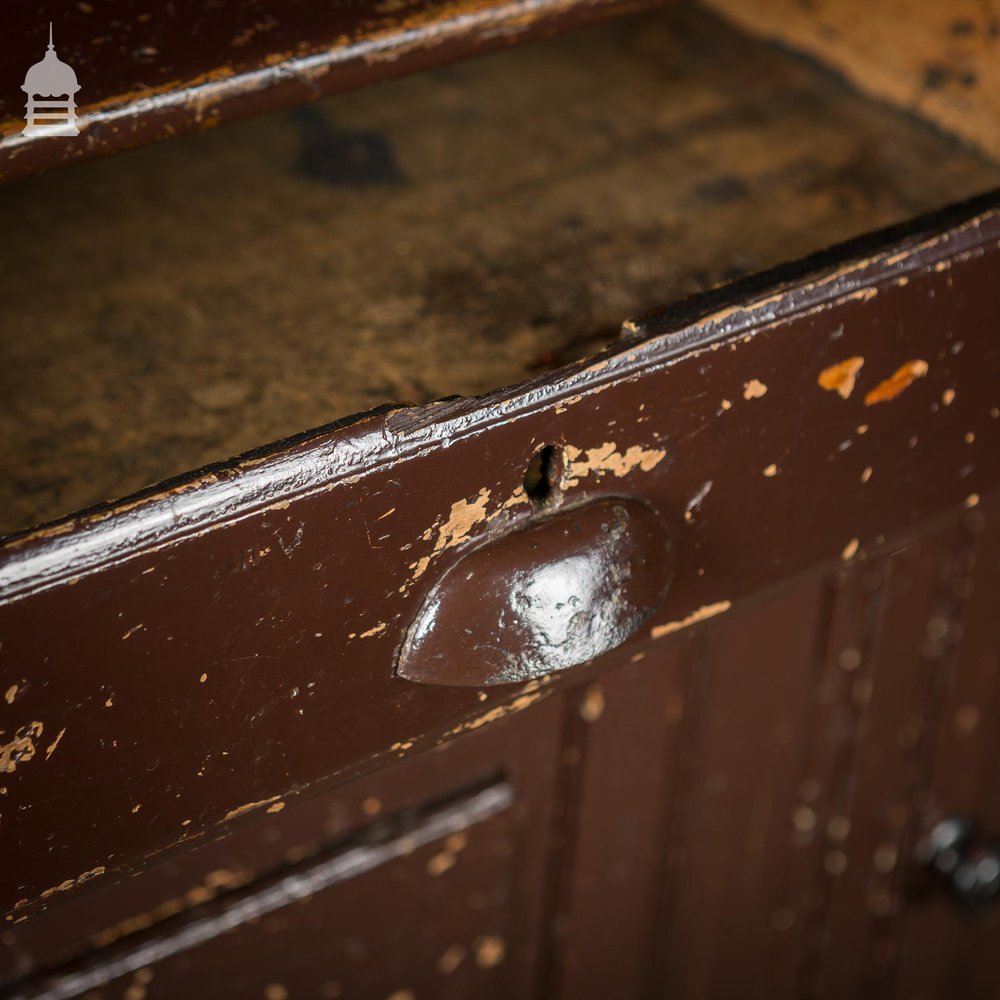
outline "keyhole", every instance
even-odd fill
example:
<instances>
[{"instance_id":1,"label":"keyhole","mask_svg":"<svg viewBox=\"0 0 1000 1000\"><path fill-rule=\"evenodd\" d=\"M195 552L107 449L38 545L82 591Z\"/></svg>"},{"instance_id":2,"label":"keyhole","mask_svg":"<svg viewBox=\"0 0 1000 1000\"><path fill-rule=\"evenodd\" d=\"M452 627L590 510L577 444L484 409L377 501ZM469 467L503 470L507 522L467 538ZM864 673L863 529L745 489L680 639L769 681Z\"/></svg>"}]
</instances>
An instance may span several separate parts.
<instances>
[{"instance_id":1,"label":"keyhole","mask_svg":"<svg viewBox=\"0 0 1000 1000\"><path fill-rule=\"evenodd\" d=\"M557 500L560 494L563 468L563 457L561 448L554 445L546 445L535 452L529 462L524 476L523 485L526 494L534 507L540 508L550 505Z\"/></svg>"}]
</instances>

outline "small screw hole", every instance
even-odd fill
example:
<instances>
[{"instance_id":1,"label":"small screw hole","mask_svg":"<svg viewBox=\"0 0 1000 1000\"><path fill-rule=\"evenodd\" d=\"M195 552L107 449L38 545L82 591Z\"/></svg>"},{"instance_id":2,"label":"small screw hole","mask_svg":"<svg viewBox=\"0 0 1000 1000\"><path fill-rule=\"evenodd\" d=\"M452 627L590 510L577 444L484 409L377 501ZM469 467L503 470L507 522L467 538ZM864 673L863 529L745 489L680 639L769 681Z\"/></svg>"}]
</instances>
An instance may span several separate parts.
<instances>
[{"instance_id":1,"label":"small screw hole","mask_svg":"<svg viewBox=\"0 0 1000 1000\"><path fill-rule=\"evenodd\" d=\"M542 507L551 503L559 496L563 465L561 449L553 445L546 445L537 451L530 460L524 475L523 485L525 492L534 507Z\"/></svg>"}]
</instances>

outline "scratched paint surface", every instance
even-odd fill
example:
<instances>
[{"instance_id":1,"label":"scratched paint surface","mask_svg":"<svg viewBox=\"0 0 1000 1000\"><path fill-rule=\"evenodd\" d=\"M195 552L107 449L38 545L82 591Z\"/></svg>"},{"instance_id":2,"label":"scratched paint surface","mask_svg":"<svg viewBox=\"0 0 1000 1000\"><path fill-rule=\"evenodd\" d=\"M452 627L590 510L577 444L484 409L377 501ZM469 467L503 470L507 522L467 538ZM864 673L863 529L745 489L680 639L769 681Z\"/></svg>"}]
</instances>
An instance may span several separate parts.
<instances>
[{"instance_id":1,"label":"scratched paint surface","mask_svg":"<svg viewBox=\"0 0 1000 1000\"><path fill-rule=\"evenodd\" d=\"M720 305L689 327L669 328L669 313L635 322L639 335L603 358L487 399L385 413L130 504L118 512L7 544L0 571L10 598L0 608L0 689L15 691L4 708L6 738L30 741L32 751L6 775L0 844L30 861L4 872L1 886L12 920L36 913L52 899L42 894L102 867L103 873L55 894L61 897L133 872L138 856L167 858L230 824L257 822L309 792L536 706L560 686L557 678L485 692L409 685L391 676L395 650L430 586L471 547L544 513L523 502L522 476L532 454L546 442L588 459L588 475L568 475L561 487L568 503L627 494L658 510L675 542L674 582L647 630L588 669L611 665L697 627L724 620L757 592L814 567L862 563L934 513L964 505L973 511L996 486L1000 401L994 402L999 349L986 321L997 309L995 273L1000 225L993 210L969 208L946 231L845 261L774 291ZM847 398L818 383L822 372L862 353L865 361ZM917 358L927 370L884 401L866 406L867 394ZM92 811L104 817L102 829L68 831L59 819L68 811ZM433 556L430 566L401 592L415 562ZM124 780L89 782L82 776L109 773L109 759ZM30 848L60 830L44 855ZM39 750L63 732L48 760Z\"/></svg>"},{"instance_id":2,"label":"scratched paint surface","mask_svg":"<svg viewBox=\"0 0 1000 1000\"><path fill-rule=\"evenodd\" d=\"M67 525L6 550L0 573L14 572L22 555L35 560L19 598L0 608L2 850L22 862L3 884L11 936L117 891L134 876L189 857L218 833L278 830L308 799L367 769L435 758L414 753L442 741L491 735L497 723L528 721L554 733L556 716L539 716L565 688L550 676L499 694L437 690L427 697L392 680L385 666L427 588L470 547L540 514L527 501L519 480L529 457L542 442L559 443L567 462L559 487L570 500L631 494L655 506L679 542L678 584L644 634L578 677L586 683L572 716L594 731L614 713L615 685L585 682L606 667L650 658L650 677L699 629L709 630L713 669L725 664L732 698L769 675L808 690L797 666L816 654L774 656L772 631L744 605L791 576L826 566L846 588L878 594L890 579L877 685L860 649L874 637L863 629L844 629L852 644L829 654L856 721L873 719L865 755L912 775L926 724L969 738L979 727L975 703L936 708L937 681L953 618L927 617L926 629L913 628L911 578L917 581L917 608L934 612L944 559L973 545L938 533L907 546L933 515L963 516L963 531L981 530L980 510L995 503L1000 403L996 398L997 217L990 212L918 250L900 249L841 278L808 279L749 305L742 294L686 332L649 318L628 325L642 337L610 358L486 399L383 415L192 482L105 519ZM862 804L853 819L876 852L849 841L838 782L806 795L825 741L811 742L781 836L817 846L810 870L823 872L826 903L810 911L775 899L747 925L828 937L832 955L863 955L869 971L889 964L879 948L894 905L894 852L912 839L909 791L861 765L848 783ZM675 994L691 983L723 982L741 945L694 932L694 915L733 910L733 885L718 860L740 857L712 840L711 800L686 812L687 873L671 882L672 901L692 916L690 937L672 933L657 966ZM481 924L455 913L463 934L414 944L427 974L481 995L502 994L514 950L506 913L487 911ZM414 879L418 916L456 904L445 880L464 877L481 844L471 832L421 844L397 843L404 863L379 869L387 883L354 882L362 904ZM212 866L142 912L121 914L100 929L97 944L111 944L194 907L223 907L259 872ZM719 730L704 726L703 776L722 812L750 816L740 847L752 854L763 822L752 808L761 757L724 760ZM293 952L280 917L244 931L239 951L266 954L273 976L243 968L247 988L272 1000L293 995L296 982L336 997L341 983L282 965ZM511 840L505 831L488 842L477 890L499 900L509 888ZM188 973L142 967L113 984L127 996L176 992ZM851 996L863 974L850 963L808 953L805 979L820 967ZM377 989L396 1000L418 997L412 961ZM230 982L233 964L220 949L197 967L200 981ZM330 914L301 918L315 957L329 943ZM675 726L689 707L658 690L649 710ZM811 584L777 610L784 615L815 614ZM379 816L383 801L370 794L354 805L354 820ZM296 843L280 863L310 865L315 845ZM772 770L792 773L800 760L780 745ZM746 746L765 746L775 735L762 729L746 731ZM511 760L498 750L481 775L507 771ZM345 895L306 906L343 914ZM948 614L971 597L956 579ZM912 946L907 973L920 983L918 953ZM547 829L538 798L525 812ZM387 969L365 962L357 975L378 977ZM371 941L387 926L380 911ZM66 815L98 819L69 826Z\"/></svg>"},{"instance_id":3,"label":"scratched paint surface","mask_svg":"<svg viewBox=\"0 0 1000 1000\"><path fill-rule=\"evenodd\" d=\"M90 882L87 894L65 897L34 920L7 925L0 957L0 981L17 978L34 969L51 967L93 948L111 949L75 971L92 976L92 987L111 995L174 995L187 976L196 975L201 990L213 975L234 976L212 945L213 932L202 934L200 948L176 943L167 963L128 957L178 923L177 916L191 910L209 920L274 883L274 872L292 872L319 894L316 872L354 851L357 866L334 875L316 901L324 943L308 949L300 935L293 949L273 939L300 926L301 911L287 899L257 915L237 936L264 934L250 962L243 942L243 991L258 996L271 984L283 985L291 995L335 996L334 989L384 996L407 985L421 995L518 994L531 970L532 941L542 896L529 890L548 848L537 827L547 821L557 748L550 736L559 711L551 702L530 718L520 713L438 753L416 756L321 796L292 802L287 810L238 827L223 842L199 842L179 858L159 863L122 887ZM399 924L385 919L385 901L392 896L395 914L421 930L397 939ZM425 833L440 801L453 816L445 828ZM494 797L485 810L468 809L469 789ZM128 971L102 972L100 966L110 958L131 962ZM393 952L390 961L373 964L368 958L373 950ZM482 782L500 766L504 769L504 786ZM348 924L340 928L328 918L330 907Z\"/></svg>"}]
</instances>

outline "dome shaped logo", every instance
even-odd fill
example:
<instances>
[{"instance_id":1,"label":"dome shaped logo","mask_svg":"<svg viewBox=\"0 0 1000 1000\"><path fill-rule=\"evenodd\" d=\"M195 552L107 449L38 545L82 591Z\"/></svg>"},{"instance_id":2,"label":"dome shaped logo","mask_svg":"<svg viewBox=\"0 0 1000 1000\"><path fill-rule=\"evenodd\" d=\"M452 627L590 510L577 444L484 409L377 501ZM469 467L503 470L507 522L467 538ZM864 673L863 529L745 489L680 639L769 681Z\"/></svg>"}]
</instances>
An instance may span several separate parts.
<instances>
[{"instance_id":1,"label":"dome shaped logo","mask_svg":"<svg viewBox=\"0 0 1000 1000\"><path fill-rule=\"evenodd\" d=\"M58 58L52 39L52 27L50 22L48 47L43 59L29 68L21 89L27 94L26 113L26 125L22 132L24 136L37 137L75 136L80 134L76 121L75 95L80 89L74 70Z\"/></svg>"}]
</instances>

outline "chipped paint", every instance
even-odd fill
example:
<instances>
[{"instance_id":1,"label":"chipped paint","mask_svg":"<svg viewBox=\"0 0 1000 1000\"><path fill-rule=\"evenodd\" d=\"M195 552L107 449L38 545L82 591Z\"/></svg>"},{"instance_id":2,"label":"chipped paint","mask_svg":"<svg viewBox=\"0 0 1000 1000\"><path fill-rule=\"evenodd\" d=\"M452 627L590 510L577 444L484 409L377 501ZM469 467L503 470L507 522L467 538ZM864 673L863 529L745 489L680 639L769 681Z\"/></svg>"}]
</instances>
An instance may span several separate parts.
<instances>
[{"instance_id":1,"label":"chipped paint","mask_svg":"<svg viewBox=\"0 0 1000 1000\"><path fill-rule=\"evenodd\" d=\"M744 383L743 392L743 399L750 400L763 397L767 393L768 389L765 383L755 378Z\"/></svg>"},{"instance_id":2,"label":"chipped paint","mask_svg":"<svg viewBox=\"0 0 1000 1000\"><path fill-rule=\"evenodd\" d=\"M364 632L360 633L359 638L366 638L375 636L383 632L387 627L387 623L381 622Z\"/></svg>"},{"instance_id":3,"label":"chipped paint","mask_svg":"<svg viewBox=\"0 0 1000 1000\"><path fill-rule=\"evenodd\" d=\"M863 483L867 483L870 479L873 473L873 469L871 466L867 466L861 473L860 481Z\"/></svg>"},{"instance_id":4,"label":"chipped paint","mask_svg":"<svg viewBox=\"0 0 1000 1000\"><path fill-rule=\"evenodd\" d=\"M918 378L924 377L929 369L927 362L921 359L915 359L905 363L896 370L892 376L884 380L866 394L864 402L868 406L894 399L914 382Z\"/></svg>"},{"instance_id":5,"label":"chipped paint","mask_svg":"<svg viewBox=\"0 0 1000 1000\"><path fill-rule=\"evenodd\" d=\"M481 523L491 521L512 507L530 503L524 488L519 485L494 513L486 513L492 490L483 487L474 500L462 499L453 504L444 523L437 522L422 533L421 538L427 542L437 535L432 551L409 565L411 572L410 580L399 588L399 593L406 593L410 586L426 572L432 561L444 551L466 541L475 527ZM581 478L591 475L599 477L609 473L620 479L637 469L647 473L666 457L666 450L633 445L620 453L615 442L611 441L594 448L584 450L570 445L564 447L566 461L562 483L566 488L578 485ZM377 629L379 633L387 626L383 623ZM362 638L378 632L361 633ZM350 633L349 638L355 638L357 633Z\"/></svg>"},{"instance_id":6,"label":"chipped paint","mask_svg":"<svg viewBox=\"0 0 1000 1000\"><path fill-rule=\"evenodd\" d=\"M534 691L522 695L509 703L495 707L488 711L472 719L463 722L446 733L445 738L450 738L469 731L473 731L507 716L522 711L542 698L544 693L540 691Z\"/></svg>"},{"instance_id":7,"label":"chipped paint","mask_svg":"<svg viewBox=\"0 0 1000 1000\"><path fill-rule=\"evenodd\" d=\"M966 509L971 509L979 505L980 499L979 495L976 493L972 493L967 496L964 501L964 505Z\"/></svg>"},{"instance_id":8,"label":"chipped paint","mask_svg":"<svg viewBox=\"0 0 1000 1000\"><path fill-rule=\"evenodd\" d=\"M67 891L105 873L106 869L104 866L98 866L85 872L73 879L68 879L57 885L45 890L41 893L39 898L43 900L48 898L58 893Z\"/></svg>"},{"instance_id":9,"label":"chipped paint","mask_svg":"<svg viewBox=\"0 0 1000 1000\"><path fill-rule=\"evenodd\" d=\"M45 759L48 760L52 755L58 746L62 738L66 731L65 727L60 730L55 739L46 749L46 755Z\"/></svg>"},{"instance_id":10,"label":"chipped paint","mask_svg":"<svg viewBox=\"0 0 1000 1000\"><path fill-rule=\"evenodd\" d=\"M44 890L40 895L40 899L46 899L59 892L69 891L75 884L75 879L69 879L57 885Z\"/></svg>"},{"instance_id":11,"label":"chipped paint","mask_svg":"<svg viewBox=\"0 0 1000 1000\"><path fill-rule=\"evenodd\" d=\"M819 374L817 381L822 388L828 391L835 391L843 400L850 397L854 389L857 377L864 363L864 357L855 355L828 367Z\"/></svg>"},{"instance_id":12,"label":"chipped paint","mask_svg":"<svg viewBox=\"0 0 1000 1000\"><path fill-rule=\"evenodd\" d=\"M733 604L728 600L722 600L699 608L680 620L653 627L650 632L651 638L658 639L728 611Z\"/></svg>"},{"instance_id":13,"label":"chipped paint","mask_svg":"<svg viewBox=\"0 0 1000 1000\"><path fill-rule=\"evenodd\" d=\"M207 873L202 883L188 890L181 895L164 901L148 912L131 916L91 936L91 943L96 947L105 947L128 935L148 928L193 906L202 904L216 897L222 890L238 888L252 881L253 873L245 870L216 869Z\"/></svg>"},{"instance_id":14,"label":"chipped paint","mask_svg":"<svg viewBox=\"0 0 1000 1000\"><path fill-rule=\"evenodd\" d=\"M19 688L18 684L12 684L7 690L4 697L6 702L8 705L13 704Z\"/></svg>"},{"instance_id":15,"label":"chipped paint","mask_svg":"<svg viewBox=\"0 0 1000 1000\"><path fill-rule=\"evenodd\" d=\"M578 394L578 395L569 396L560 402L555 408L555 413L560 414L564 413L572 406L581 401L584 397Z\"/></svg>"},{"instance_id":16,"label":"chipped paint","mask_svg":"<svg viewBox=\"0 0 1000 1000\"><path fill-rule=\"evenodd\" d=\"M425 531L422 537L429 541L437 527L437 539L430 555L421 558L408 566L412 570L411 583L421 577L428 567L432 559L445 550L459 544L467 538L475 525L486 519L486 509L491 493L490 489L483 487L474 501L463 499L453 503L447 520L439 527L435 525Z\"/></svg>"},{"instance_id":17,"label":"chipped paint","mask_svg":"<svg viewBox=\"0 0 1000 1000\"><path fill-rule=\"evenodd\" d=\"M762 474L766 477L770 478L776 476L778 472L778 467L775 463L771 463L762 470Z\"/></svg>"},{"instance_id":18,"label":"chipped paint","mask_svg":"<svg viewBox=\"0 0 1000 1000\"><path fill-rule=\"evenodd\" d=\"M18 763L26 763L34 757L36 751L35 740L41 737L44 729L43 723L39 721L34 721L20 728L13 739L0 747L0 773L14 773Z\"/></svg>"},{"instance_id":19,"label":"chipped paint","mask_svg":"<svg viewBox=\"0 0 1000 1000\"><path fill-rule=\"evenodd\" d=\"M518 505L530 503L530 499L522 486L518 486L513 490L511 496L501 505L501 509L486 519L491 520L504 510L506 510Z\"/></svg>"},{"instance_id":20,"label":"chipped paint","mask_svg":"<svg viewBox=\"0 0 1000 1000\"><path fill-rule=\"evenodd\" d=\"M847 561L853 558L857 552L859 547L859 538L852 538L842 550L841 555L842 560Z\"/></svg>"},{"instance_id":21,"label":"chipped paint","mask_svg":"<svg viewBox=\"0 0 1000 1000\"><path fill-rule=\"evenodd\" d=\"M248 803L231 810L224 815L223 822L226 822L274 802L281 798L278 794L266 799Z\"/></svg>"},{"instance_id":22,"label":"chipped paint","mask_svg":"<svg viewBox=\"0 0 1000 1000\"><path fill-rule=\"evenodd\" d=\"M610 473L621 479L636 469L646 473L656 467L667 456L664 449L644 448L638 445L629 446L622 454L613 440L592 448L584 450L571 445L566 445L564 451L567 460L563 483L568 487L577 486L581 479L593 474L598 477Z\"/></svg>"},{"instance_id":23,"label":"chipped paint","mask_svg":"<svg viewBox=\"0 0 1000 1000\"><path fill-rule=\"evenodd\" d=\"M949 407L956 397L955 389L949 388L942 393L942 404Z\"/></svg>"},{"instance_id":24,"label":"chipped paint","mask_svg":"<svg viewBox=\"0 0 1000 1000\"><path fill-rule=\"evenodd\" d=\"M266 813L271 814L275 814L281 812L285 807L285 803L282 801L278 801L269 806L266 810Z\"/></svg>"}]
</instances>

